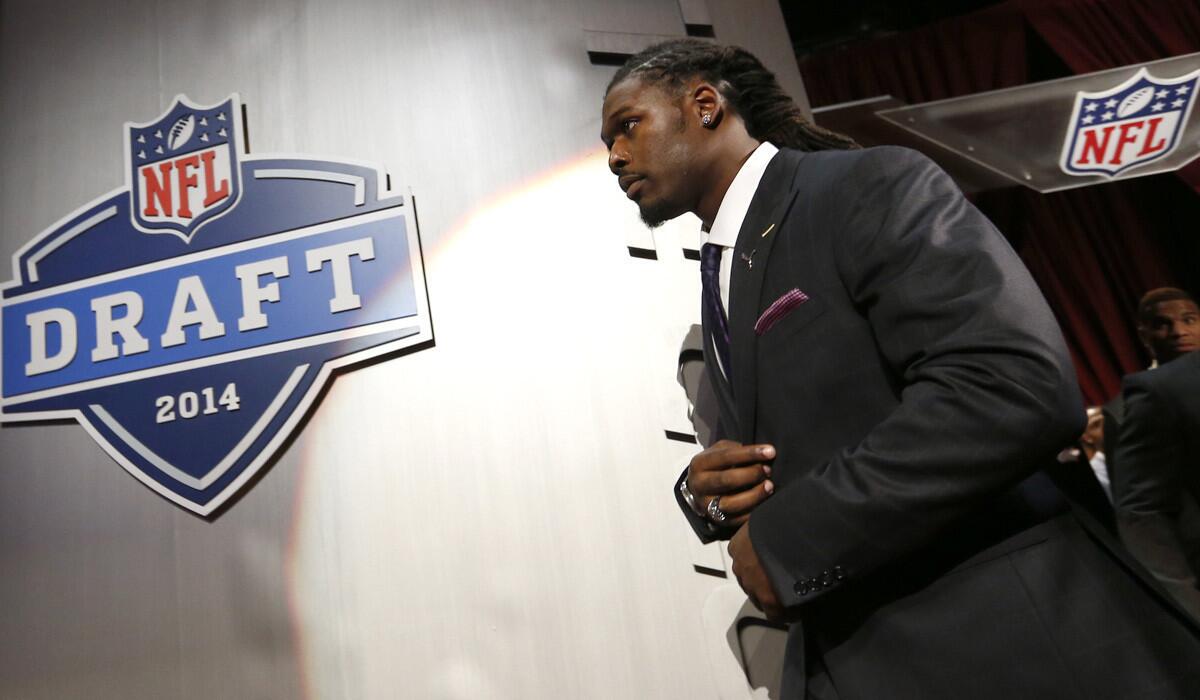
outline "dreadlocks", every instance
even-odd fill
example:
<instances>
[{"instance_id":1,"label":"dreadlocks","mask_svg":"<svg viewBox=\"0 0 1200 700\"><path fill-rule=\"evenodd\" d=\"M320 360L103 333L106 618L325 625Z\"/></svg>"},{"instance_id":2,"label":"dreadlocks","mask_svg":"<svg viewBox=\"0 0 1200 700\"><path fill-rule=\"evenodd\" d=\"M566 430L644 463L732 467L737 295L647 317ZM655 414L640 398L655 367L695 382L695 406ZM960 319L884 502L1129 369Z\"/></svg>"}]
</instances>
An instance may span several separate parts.
<instances>
[{"instance_id":1,"label":"dreadlocks","mask_svg":"<svg viewBox=\"0 0 1200 700\"><path fill-rule=\"evenodd\" d=\"M858 149L859 145L849 137L817 126L805 118L796 102L783 91L775 77L756 57L740 47L720 45L692 38L683 38L655 44L628 59L614 76L606 91L631 76L680 89L688 79L697 77L714 85L742 118L750 135L757 140L805 151Z\"/></svg>"}]
</instances>

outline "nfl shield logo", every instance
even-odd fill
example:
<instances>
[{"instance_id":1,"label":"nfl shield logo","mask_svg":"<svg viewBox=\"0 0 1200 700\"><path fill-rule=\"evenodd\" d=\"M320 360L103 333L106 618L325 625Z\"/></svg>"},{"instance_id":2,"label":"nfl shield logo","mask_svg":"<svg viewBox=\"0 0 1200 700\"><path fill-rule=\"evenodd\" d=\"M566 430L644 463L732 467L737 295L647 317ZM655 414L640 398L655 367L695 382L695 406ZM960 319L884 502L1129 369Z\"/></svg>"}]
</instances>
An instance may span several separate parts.
<instances>
[{"instance_id":1,"label":"nfl shield logo","mask_svg":"<svg viewBox=\"0 0 1200 700\"><path fill-rule=\"evenodd\" d=\"M236 95L217 105L204 107L190 103L184 95L176 96L175 104L156 120L145 124L126 123L127 148L126 153L133 225L144 233L171 233L189 242L200 227L227 212L238 202L241 192L238 162L240 147L240 109Z\"/></svg>"},{"instance_id":2,"label":"nfl shield logo","mask_svg":"<svg viewBox=\"0 0 1200 700\"><path fill-rule=\"evenodd\" d=\"M1115 177L1128 169L1164 158L1175 150L1191 112L1200 75L1200 70L1176 78L1156 79L1143 67L1127 81L1105 92L1077 92L1073 113L1065 140L1060 162L1061 169L1070 175Z\"/></svg>"}]
</instances>

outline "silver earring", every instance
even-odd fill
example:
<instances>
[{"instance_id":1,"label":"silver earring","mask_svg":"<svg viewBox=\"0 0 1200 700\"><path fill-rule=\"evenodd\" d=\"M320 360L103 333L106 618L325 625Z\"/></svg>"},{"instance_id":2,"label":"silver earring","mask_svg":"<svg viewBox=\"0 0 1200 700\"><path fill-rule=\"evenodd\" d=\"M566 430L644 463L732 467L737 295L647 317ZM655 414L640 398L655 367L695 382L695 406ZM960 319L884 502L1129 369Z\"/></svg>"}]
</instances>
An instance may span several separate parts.
<instances>
[{"instance_id":1,"label":"silver earring","mask_svg":"<svg viewBox=\"0 0 1200 700\"><path fill-rule=\"evenodd\" d=\"M702 124L705 126L709 126L711 122L711 115L705 113L702 118Z\"/></svg>"}]
</instances>

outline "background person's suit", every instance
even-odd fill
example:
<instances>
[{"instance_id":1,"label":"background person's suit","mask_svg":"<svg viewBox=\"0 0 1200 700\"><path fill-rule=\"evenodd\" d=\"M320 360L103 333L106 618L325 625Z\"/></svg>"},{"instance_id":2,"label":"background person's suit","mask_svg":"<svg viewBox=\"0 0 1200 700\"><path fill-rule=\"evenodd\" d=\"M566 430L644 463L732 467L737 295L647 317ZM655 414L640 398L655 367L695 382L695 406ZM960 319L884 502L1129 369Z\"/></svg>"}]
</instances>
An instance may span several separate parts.
<instances>
[{"instance_id":1,"label":"background person's suit","mask_svg":"<svg viewBox=\"0 0 1200 700\"><path fill-rule=\"evenodd\" d=\"M745 443L773 443L778 451L772 476L777 491L751 515L751 540L784 604L799 612L803 623L792 625L783 681L789 697L803 697L806 658L822 663L842 699L1185 697L1174 669L1195 669L1200 647L1173 615L1150 600L1137 580L1115 566L1063 512L1056 491L1026 478L1083 430L1084 416L1074 373L1055 322L1032 280L1002 237L935 165L911 150L882 148L805 154L782 150L765 172L738 238L731 284L732 383L710 368L722 402L722 434ZM807 298L765 330L759 316L792 289ZM702 537L706 526L683 507ZM1081 645L1093 633L1103 643Z\"/></svg>"},{"instance_id":2,"label":"background person's suit","mask_svg":"<svg viewBox=\"0 0 1200 700\"><path fill-rule=\"evenodd\" d=\"M1200 591L1197 584L1197 573L1200 569L1200 352L1191 352L1155 369L1126 376L1123 385L1125 413L1117 449L1120 469L1114 473L1113 492L1121 538L1131 552L1179 602L1194 615L1200 617Z\"/></svg>"}]
</instances>

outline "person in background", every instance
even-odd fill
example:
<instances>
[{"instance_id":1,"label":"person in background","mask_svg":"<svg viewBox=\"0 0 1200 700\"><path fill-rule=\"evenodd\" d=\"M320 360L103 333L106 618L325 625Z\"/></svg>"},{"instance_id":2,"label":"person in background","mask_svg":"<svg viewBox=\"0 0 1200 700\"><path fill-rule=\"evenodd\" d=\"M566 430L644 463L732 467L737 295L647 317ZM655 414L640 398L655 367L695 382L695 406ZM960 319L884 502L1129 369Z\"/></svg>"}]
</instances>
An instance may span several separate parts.
<instances>
[{"instance_id":1,"label":"person in background","mask_svg":"<svg viewBox=\"0 0 1200 700\"><path fill-rule=\"evenodd\" d=\"M1123 382L1124 417L1116 447L1112 487L1119 533L1127 549L1190 614L1200 619L1200 424L1200 351L1200 312L1194 300L1180 290L1154 290L1144 298L1140 332L1157 361L1154 368L1127 376Z\"/></svg>"},{"instance_id":2,"label":"person in background","mask_svg":"<svg viewBox=\"0 0 1200 700\"><path fill-rule=\"evenodd\" d=\"M1104 419L1101 407L1091 405L1087 410L1087 425L1076 444L1059 453L1056 464L1049 472L1055 483L1063 492L1072 497L1077 506L1086 509L1106 531L1113 535L1117 532L1111 498L1109 477L1103 445Z\"/></svg>"},{"instance_id":3,"label":"person in background","mask_svg":"<svg viewBox=\"0 0 1200 700\"><path fill-rule=\"evenodd\" d=\"M1087 423L1083 434L1080 439L1081 455L1083 459L1089 466L1107 501L1111 504L1112 500L1110 481L1104 449L1104 419L1102 408L1098 406L1088 406L1087 411Z\"/></svg>"},{"instance_id":4,"label":"person in background","mask_svg":"<svg viewBox=\"0 0 1200 700\"><path fill-rule=\"evenodd\" d=\"M1182 354L1200 348L1200 309L1192 295L1182 289L1171 287L1161 287L1146 292L1139 301L1137 312L1137 333L1151 359L1150 370L1169 362ZM1104 451L1110 476L1118 470L1117 443L1120 437L1125 408L1123 396L1120 392L1103 407L1103 418L1105 429Z\"/></svg>"}]
</instances>

